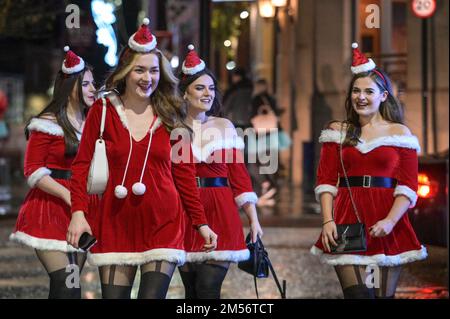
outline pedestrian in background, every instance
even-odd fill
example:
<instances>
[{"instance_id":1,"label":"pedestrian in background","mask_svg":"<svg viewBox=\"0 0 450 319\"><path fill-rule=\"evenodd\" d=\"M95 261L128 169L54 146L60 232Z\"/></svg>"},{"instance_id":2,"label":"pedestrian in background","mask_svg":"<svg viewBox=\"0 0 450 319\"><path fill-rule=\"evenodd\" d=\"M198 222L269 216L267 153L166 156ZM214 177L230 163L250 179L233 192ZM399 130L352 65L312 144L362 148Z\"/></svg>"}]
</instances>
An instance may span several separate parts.
<instances>
[{"instance_id":1,"label":"pedestrian in background","mask_svg":"<svg viewBox=\"0 0 450 319\"><path fill-rule=\"evenodd\" d=\"M359 51L355 42L353 46L353 61L351 69L354 74L350 84L345 106L347 117L345 122L334 121L322 132L319 141L323 143L317 175L316 198L320 201L323 217L323 228L320 238L310 251L319 256L323 262L334 266L344 294L344 298L394 298L402 265L426 258L427 254L425 247L421 246L409 221L407 211L416 205L418 181L418 159L417 154L420 150L418 140L404 124L403 110L393 94L389 77ZM337 224L354 224L358 222L364 224L367 243L367 250L359 252L331 252L332 248L346 243L342 237L338 242ZM373 279L380 279L372 285L365 279L367 266L375 267L379 277L374 275ZM339 151L342 142L342 159Z\"/></svg>"},{"instance_id":2,"label":"pedestrian in background","mask_svg":"<svg viewBox=\"0 0 450 319\"><path fill-rule=\"evenodd\" d=\"M248 217L252 242L263 235L259 222L255 205L258 199L252 188L251 181L246 169L242 152L244 145L243 139L239 137L232 123L228 120L219 116L221 104L216 78L194 51L194 47L190 45L188 54L182 66L179 88L187 106L187 123L191 128L200 127L195 129L192 150L196 165L196 176L202 204L203 204L208 222L215 231L220 239L216 250L212 252L203 252L199 235L192 229L192 223L189 219L186 228L185 246L187 253L187 263L179 268L181 277L185 288L185 299L219 299L222 284L231 263L249 259L249 252L246 246L243 230L238 208L242 208ZM219 133L212 140L207 132L213 131Z\"/></svg>"},{"instance_id":3,"label":"pedestrian in background","mask_svg":"<svg viewBox=\"0 0 450 319\"><path fill-rule=\"evenodd\" d=\"M25 133L28 140L24 163L24 174L31 189L28 193L19 211L15 229L9 239L34 248L38 257L48 274L50 279L49 298L81 299L81 287L67 287L66 279L73 274L73 269L65 270L69 264L76 265L81 273L87 254L67 244L66 235L71 218L71 199L69 185L73 160L76 154L85 122L86 113L95 101L95 90L92 69L83 60L67 47L65 47L66 55L61 69L56 76L53 97L50 103L36 116L31 119L26 126ZM86 198L86 214L92 219L96 212L97 197L93 195Z\"/></svg>"},{"instance_id":4,"label":"pedestrian in background","mask_svg":"<svg viewBox=\"0 0 450 319\"><path fill-rule=\"evenodd\" d=\"M143 24L130 38L127 45L121 52L118 65L106 80L106 90L111 91L106 96L106 121L103 137L105 143L109 169L109 180L101 199L99 212L94 228L98 243L90 250L89 263L99 267L103 298L118 298L129 299L138 265L141 271L138 298L165 299L175 267L185 262L184 240L185 211L190 217L195 231L200 233L199 246L204 252L215 250L217 237L208 225L195 181L195 167L193 163L185 162L176 163L172 161L170 131L176 128L188 128L184 122L185 116L177 89L178 82L171 69L170 63L156 46L156 39L148 27L149 20L145 18ZM74 162L71 184L72 202L72 219L68 232L68 241L76 247L79 236L90 228L85 218L87 193L86 186L89 169L93 155L95 142L98 137L102 112L102 100L98 99L93 106L88 118L78 154Z\"/></svg>"}]
</instances>

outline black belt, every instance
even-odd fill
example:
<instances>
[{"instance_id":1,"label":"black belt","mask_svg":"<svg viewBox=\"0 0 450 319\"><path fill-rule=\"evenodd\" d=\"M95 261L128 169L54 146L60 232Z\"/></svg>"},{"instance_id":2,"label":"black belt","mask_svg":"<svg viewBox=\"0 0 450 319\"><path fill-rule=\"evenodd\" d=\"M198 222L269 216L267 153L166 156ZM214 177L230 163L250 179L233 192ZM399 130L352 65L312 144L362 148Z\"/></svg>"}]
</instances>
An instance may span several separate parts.
<instances>
[{"instance_id":1,"label":"black belt","mask_svg":"<svg viewBox=\"0 0 450 319\"><path fill-rule=\"evenodd\" d=\"M71 170L64 170L54 169L50 169L51 171L50 177L54 178L55 179L64 179L66 180L71 178Z\"/></svg>"},{"instance_id":2,"label":"black belt","mask_svg":"<svg viewBox=\"0 0 450 319\"><path fill-rule=\"evenodd\" d=\"M397 180L393 178L364 175L365 176L349 176L348 179L350 187L363 187L367 188L372 187L393 188L397 185ZM339 187L347 187L346 180L345 182L345 177L341 177L339 183Z\"/></svg>"},{"instance_id":3,"label":"black belt","mask_svg":"<svg viewBox=\"0 0 450 319\"><path fill-rule=\"evenodd\" d=\"M225 177L214 177L210 178L206 177L196 177L197 185L199 187L227 187L228 185L228 179Z\"/></svg>"}]
</instances>

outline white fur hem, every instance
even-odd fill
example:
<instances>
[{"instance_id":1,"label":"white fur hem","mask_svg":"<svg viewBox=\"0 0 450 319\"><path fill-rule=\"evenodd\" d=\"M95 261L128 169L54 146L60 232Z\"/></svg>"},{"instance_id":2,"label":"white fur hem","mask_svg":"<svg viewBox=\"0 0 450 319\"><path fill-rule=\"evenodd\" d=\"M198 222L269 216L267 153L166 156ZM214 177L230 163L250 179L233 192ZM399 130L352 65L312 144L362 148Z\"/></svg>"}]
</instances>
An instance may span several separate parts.
<instances>
[{"instance_id":1,"label":"white fur hem","mask_svg":"<svg viewBox=\"0 0 450 319\"><path fill-rule=\"evenodd\" d=\"M338 192L338 188L335 186L330 185L326 184L322 184L320 185L319 185L314 189L316 201L320 203L320 194L327 192L332 194L335 198Z\"/></svg>"},{"instance_id":2,"label":"white fur hem","mask_svg":"<svg viewBox=\"0 0 450 319\"><path fill-rule=\"evenodd\" d=\"M96 266L113 265L139 265L147 263L153 261L166 261L174 263L178 265L183 265L186 259L186 254L184 250L173 249L165 248L156 248L158 249L153 249L143 252L132 253L128 252L118 253L117 252L111 253L89 253L88 256L89 263Z\"/></svg>"},{"instance_id":3,"label":"white fur hem","mask_svg":"<svg viewBox=\"0 0 450 319\"><path fill-rule=\"evenodd\" d=\"M416 204L418 196L417 193L407 186L403 185L397 185L395 188L393 195L395 197L399 195L403 195L407 197L410 201L411 203L409 207L409 208L413 208Z\"/></svg>"},{"instance_id":4,"label":"white fur hem","mask_svg":"<svg viewBox=\"0 0 450 319\"><path fill-rule=\"evenodd\" d=\"M363 64L356 66L351 66L351 70L353 74L359 74L357 73L367 72L372 70L376 68L376 66L372 59L369 58L367 62Z\"/></svg>"},{"instance_id":5,"label":"white fur hem","mask_svg":"<svg viewBox=\"0 0 450 319\"><path fill-rule=\"evenodd\" d=\"M37 131L57 136L64 136L64 133L61 127L56 123L51 120L39 118L33 118L27 128L30 131Z\"/></svg>"},{"instance_id":6,"label":"white fur hem","mask_svg":"<svg viewBox=\"0 0 450 319\"><path fill-rule=\"evenodd\" d=\"M40 250L53 250L65 252L83 252L83 250L75 248L69 244L65 241L58 240L52 239L46 239L34 237L22 232L17 231L17 232L11 234L9 238L12 241L20 243L31 247Z\"/></svg>"},{"instance_id":7,"label":"white fur hem","mask_svg":"<svg viewBox=\"0 0 450 319\"><path fill-rule=\"evenodd\" d=\"M128 124L123 105L115 92L110 92L105 96L110 102L114 107L119 116L120 119L123 125L127 130L128 128ZM151 130L153 132L160 126L162 122L161 121L159 117L158 117L155 122Z\"/></svg>"},{"instance_id":8,"label":"white fur hem","mask_svg":"<svg viewBox=\"0 0 450 319\"><path fill-rule=\"evenodd\" d=\"M31 189L32 188L35 187L35 186L39 181L42 178L51 174L51 170L45 167L40 167L31 174L27 179L27 183Z\"/></svg>"},{"instance_id":9,"label":"white fur hem","mask_svg":"<svg viewBox=\"0 0 450 319\"><path fill-rule=\"evenodd\" d=\"M252 192L245 192L235 197L235 203L240 207L247 203L251 203L256 204L258 200L256 193Z\"/></svg>"},{"instance_id":10,"label":"white fur hem","mask_svg":"<svg viewBox=\"0 0 450 319\"><path fill-rule=\"evenodd\" d=\"M250 256L250 253L248 249L242 250L233 250L223 251L201 252L187 252L186 262L202 262L210 260L221 261L228 261L236 263L240 261L248 260Z\"/></svg>"},{"instance_id":11,"label":"white fur hem","mask_svg":"<svg viewBox=\"0 0 450 319\"><path fill-rule=\"evenodd\" d=\"M311 254L318 256L321 262L322 263L334 266L337 265L370 265L374 264L380 266L395 266L425 259L428 257L426 248L422 245L420 250L415 250L409 251L396 255L388 256L384 254L381 254L370 256L347 254L331 254L325 253L314 245L310 250Z\"/></svg>"},{"instance_id":12,"label":"white fur hem","mask_svg":"<svg viewBox=\"0 0 450 319\"><path fill-rule=\"evenodd\" d=\"M205 64L203 60L199 60L202 62L194 67L189 68L185 66L185 61L183 62L182 67L182 72L187 75L192 75L197 73L201 71L205 68Z\"/></svg>"},{"instance_id":13,"label":"white fur hem","mask_svg":"<svg viewBox=\"0 0 450 319\"><path fill-rule=\"evenodd\" d=\"M83 70L85 66L84 60L80 57L79 56L81 62L73 67L67 68L65 65L65 59L62 65L62 71L66 74L71 74L79 72Z\"/></svg>"},{"instance_id":14,"label":"white fur hem","mask_svg":"<svg viewBox=\"0 0 450 319\"><path fill-rule=\"evenodd\" d=\"M137 52L144 53L150 52L152 50L156 47L157 43L156 37L153 34L152 36L152 40L150 43L144 44L140 44L134 40L134 36L137 34L135 32L129 39L128 44L131 49Z\"/></svg>"},{"instance_id":15,"label":"white fur hem","mask_svg":"<svg viewBox=\"0 0 450 319\"><path fill-rule=\"evenodd\" d=\"M192 148L193 156L199 161L206 162L209 156L214 152L218 150L225 149L237 149L241 150L245 148L245 144L242 138L236 135L237 136L229 137L229 138L213 140L202 147L197 146L195 142L191 144Z\"/></svg>"},{"instance_id":16,"label":"white fur hem","mask_svg":"<svg viewBox=\"0 0 450 319\"><path fill-rule=\"evenodd\" d=\"M385 136L379 137L367 142L363 140L355 146L360 152L365 154L378 147L383 146L390 146L413 149L419 154L421 150L419 142L416 136L412 135L392 135L390 136ZM340 131L329 129L325 129L327 130L322 130L321 134L319 138L319 142L322 143L328 142L341 143L345 138L345 131L343 130L341 137Z\"/></svg>"}]
</instances>

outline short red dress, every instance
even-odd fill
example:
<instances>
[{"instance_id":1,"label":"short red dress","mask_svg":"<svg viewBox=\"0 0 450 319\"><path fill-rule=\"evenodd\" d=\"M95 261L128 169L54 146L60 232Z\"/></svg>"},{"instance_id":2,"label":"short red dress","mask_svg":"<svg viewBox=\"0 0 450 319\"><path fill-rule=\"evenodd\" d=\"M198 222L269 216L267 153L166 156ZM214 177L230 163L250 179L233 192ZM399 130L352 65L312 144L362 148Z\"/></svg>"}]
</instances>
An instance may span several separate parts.
<instances>
[{"instance_id":1,"label":"short red dress","mask_svg":"<svg viewBox=\"0 0 450 319\"><path fill-rule=\"evenodd\" d=\"M39 118L33 118L28 126L30 134L24 160L24 174L31 189L28 193L20 209L14 232L9 236L12 240L40 250L53 250L67 252L80 251L67 243L66 236L71 219L70 207L61 199L43 191L35 186L41 178L51 174L51 169L64 170L70 170L74 157L64 156L65 148L63 129L56 123L50 120ZM95 216L98 197L92 194L86 200L86 210L88 219ZM69 190L70 179L54 179Z\"/></svg>"},{"instance_id":2,"label":"short red dress","mask_svg":"<svg viewBox=\"0 0 450 319\"><path fill-rule=\"evenodd\" d=\"M225 138L215 139L202 147L197 147L193 144L192 149L196 165L197 178L224 177L228 179L228 187L200 187L200 196L210 228L218 235L218 245L215 251L206 253L201 250L203 243L201 236L192 228L190 219L188 220L186 229L185 246L187 253L187 262L201 262L209 260L237 262L249 259L249 252L246 246L243 228L238 209L246 203L256 203L258 198L253 191L251 181L244 162L244 158L241 151L244 147L243 139L237 136Z\"/></svg>"},{"instance_id":3,"label":"short red dress","mask_svg":"<svg viewBox=\"0 0 450 319\"><path fill-rule=\"evenodd\" d=\"M311 253L320 256L321 262L333 265L364 265L375 264L379 266L395 266L427 258L426 248L420 244L410 223L407 212L402 217L388 236L374 238L368 235L368 228L388 215L396 196L401 195L406 196L411 202L410 208L414 207L417 199L418 175L418 159L417 154L420 150L418 139L412 135L393 135L376 138L370 141L362 141L355 146L343 146L342 150L344 166L348 176L362 176L367 175L393 178L397 179L397 186L393 188L369 187L352 187L351 191L360 217L366 228L367 248L366 252L332 254L324 252L320 235L317 242L311 249ZM317 176L316 198L319 202L319 195L324 192L328 192L335 196L333 206L336 224L348 224L357 222L348 189L344 187L337 187L339 176L344 179L339 157L339 144L341 140L341 132L330 129L322 130L319 142L323 142Z\"/></svg>"},{"instance_id":4,"label":"short red dress","mask_svg":"<svg viewBox=\"0 0 450 319\"><path fill-rule=\"evenodd\" d=\"M106 96L107 106L105 129L103 135L106 146L109 169L109 179L104 193L101 198L97 217L91 226L98 242L89 252L88 261L93 265L139 265L154 261L165 260L179 265L185 262L186 255L183 244L185 229L185 212L191 217L194 226L207 223L195 181L195 163L173 163L171 159L171 142L170 133L158 118L152 127L153 134L147 162L144 171L142 183L146 185L146 192L142 195L133 194L132 185L140 180L150 137L150 133L139 141L132 139L132 150L128 170L124 184L129 193L123 200L115 197L114 190L117 185L121 185L129 154L130 142L127 119L121 102L117 95L111 93ZM92 107L87 118L78 153L72 166L73 173L71 182L72 202L72 212L79 210L83 211L87 209L86 181L96 141L99 135L100 122L102 111L102 100L97 100Z\"/></svg>"}]
</instances>

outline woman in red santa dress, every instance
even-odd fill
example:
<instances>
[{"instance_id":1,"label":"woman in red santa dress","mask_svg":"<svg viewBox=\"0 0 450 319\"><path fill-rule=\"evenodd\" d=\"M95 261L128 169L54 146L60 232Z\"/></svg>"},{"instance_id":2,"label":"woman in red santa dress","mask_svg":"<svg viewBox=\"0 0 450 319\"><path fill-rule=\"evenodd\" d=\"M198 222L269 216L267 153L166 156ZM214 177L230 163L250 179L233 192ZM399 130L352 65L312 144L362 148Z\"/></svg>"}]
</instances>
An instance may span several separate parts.
<instances>
[{"instance_id":1,"label":"woman in red santa dress","mask_svg":"<svg viewBox=\"0 0 450 319\"><path fill-rule=\"evenodd\" d=\"M323 143L317 177L316 197L321 205L323 217L323 226L321 237L311 249L312 254L320 256L321 261L334 266L343 290L344 298L394 298L402 264L427 258L426 249L418 241L407 215L408 208L414 207L417 199L418 175L418 160L417 153L421 151L418 140L404 124L402 107L393 95L390 80L386 74L376 67L372 59L368 59L359 51L356 42L353 46L353 61L351 69L354 74L350 84L346 102L347 119L344 123L333 122L321 133L319 141ZM365 226L367 249L362 252L331 252L332 246L337 247L337 224L356 224L359 219ZM340 143L342 143L342 164L340 154ZM348 189L345 173L348 178Z\"/></svg>"},{"instance_id":2,"label":"woman in red santa dress","mask_svg":"<svg viewBox=\"0 0 450 319\"><path fill-rule=\"evenodd\" d=\"M79 140L84 127L86 110L95 102L95 90L92 69L84 63L83 59L65 47L66 56L61 69L58 73L55 81L53 97L49 105L29 122L25 129L25 133L28 140L24 164L24 173L31 188L19 212L15 230L11 235L10 239L34 248L39 259L45 268L50 278L49 298L81 298L81 287L67 287L66 282L67 277L73 274L73 270L81 270L86 259L86 253L67 244L66 235L71 217L70 209L71 203L69 184L71 173L71 166L79 145ZM95 213L96 196L90 196L86 201L87 212L92 218ZM66 268L70 263L78 266L66 272Z\"/></svg>"},{"instance_id":3,"label":"woman in red santa dress","mask_svg":"<svg viewBox=\"0 0 450 319\"><path fill-rule=\"evenodd\" d=\"M141 273L138 298L165 298L175 267L185 262L186 255L183 244L185 229L185 212L191 217L193 227L201 234L202 248L206 252L215 249L217 236L208 226L195 181L195 164L186 162L174 163L171 157L170 131L178 127L188 128L183 121L182 101L177 90L177 79L172 73L170 63L156 47L156 39L150 32L147 18L137 32L130 37L128 44L120 54L118 66L106 80L106 90L114 90L106 96L107 107L105 128L103 136L106 146L109 169L109 179L100 203L99 216L95 223L94 234L98 240L88 256L90 263L99 267L103 298L129 298L138 265ZM71 184L72 204L72 220L68 233L68 241L75 246L79 237L89 226L84 217L86 210L86 182L95 142L98 137L102 110L102 100L97 100L89 114L78 154L74 162Z\"/></svg>"},{"instance_id":4,"label":"woman in red santa dress","mask_svg":"<svg viewBox=\"0 0 450 319\"><path fill-rule=\"evenodd\" d=\"M185 245L187 252L187 263L179 268L181 277L185 288L185 295L187 299L220 299L221 286L231 262L237 262L249 259L249 252L246 247L242 224L239 215L238 208L243 208L249 220L251 234L253 242L263 233L259 223L255 206L258 198L253 191L251 181L245 165L242 152L244 145L242 138L238 136L233 124L228 120L217 116L220 110L220 99L216 78L197 55L192 45L190 45L188 54L182 66L179 88L188 107L188 114L187 123L193 129L192 160L196 162L197 181L201 199L209 224L217 234L219 238L217 249L213 252L206 253L202 251L202 239L192 228L189 220L186 229Z\"/></svg>"}]
</instances>

